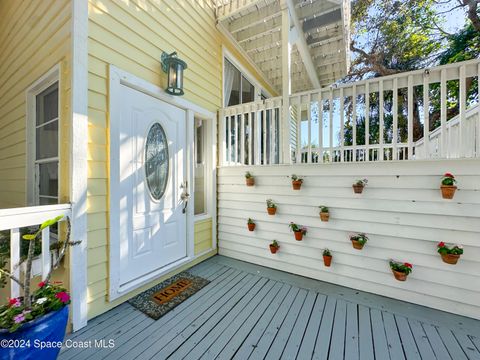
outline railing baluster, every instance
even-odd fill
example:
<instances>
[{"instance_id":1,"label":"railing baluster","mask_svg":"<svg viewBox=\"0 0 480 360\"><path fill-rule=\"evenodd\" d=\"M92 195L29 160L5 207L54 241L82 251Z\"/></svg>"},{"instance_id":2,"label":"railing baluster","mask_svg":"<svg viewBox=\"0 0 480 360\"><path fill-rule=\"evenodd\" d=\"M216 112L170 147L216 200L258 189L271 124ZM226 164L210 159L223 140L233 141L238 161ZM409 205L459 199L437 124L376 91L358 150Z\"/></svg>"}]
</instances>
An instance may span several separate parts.
<instances>
[{"instance_id":1,"label":"railing baluster","mask_svg":"<svg viewBox=\"0 0 480 360\"><path fill-rule=\"evenodd\" d=\"M408 75L407 96L408 117L407 122L407 134L408 154L408 159L411 160L413 159L413 79L412 75Z\"/></svg>"},{"instance_id":2,"label":"railing baluster","mask_svg":"<svg viewBox=\"0 0 480 360\"><path fill-rule=\"evenodd\" d=\"M238 111L239 113L238 107L236 111L235 110L234 125L234 152L235 150L234 157L234 161L235 165L238 165L239 141L239 137L238 130L239 122L238 120L239 116Z\"/></svg>"},{"instance_id":3,"label":"railing baluster","mask_svg":"<svg viewBox=\"0 0 480 360\"><path fill-rule=\"evenodd\" d=\"M441 148L441 157L444 158L448 157L447 136L447 106L446 95L447 91L446 76L446 70L442 69L441 73L440 92L441 126L440 146Z\"/></svg>"},{"instance_id":4,"label":"railing baluster","mask_svg":"<svg viewBox=\"0 0 480 360\"><path fill-rule=\"evenodd\" d=\"M429 123L430 125L429 118L429 106L430 102L429 93L429 74L425 71L423 79L423 106L424 128L424 158L426 159L430 157L430 136Z\"/></svg>"},{"instance_id":5,"label":"railing baluster","mask_svg":"<svg viewBox=\"0 0 480 360\"><path fill-rule=\"evenodd\" d=\"M50 229L51 228L47 227L46 228L42 230L42 252L41 256L42 262L42 280L46 279L46 278L51 267L50 241Z\"/></svg>"},{"instance_id":6,"label":"railing baluster","mask_svg":"<svg viewBox=\"0 0 480 360\"><path fill-rule=\"evenodd\" d=\"M366 82L365 87L365 136L366 156L366 161L370 161L369 140L369 135L370 131L369 124L370 101L369 92L369 82Z\"/></svg>"},{"instance_id":7,"label":"railing baluster","mask_svg":"<svg viewBox=\"0 0 480 360\"><path fill-rule=\"evenodd\" d=\"M263 137L263 165L266 165L267 163L267 145L266 147L267 139L267 112L264 107L263 110L261 112L263 115L263 129L262 133Z\"/></svg>"},{"instance_id":8,"label":"railing baluster","mask_svg":"<svg viewBox=\"0 0 480 360\"><path fill-rule=\"evenodd\" d=\"M297 128L297 144L296 163L301 163L302 161L302 154L301 133L301 113L302 109L301 98L300 96L298 97L297 114L296 113L297 120L296 124Z\"/></svg>"},{"instance_id":9,"label":"railing baluster","mask_svg":"<svg viewBox=\"0 0 480 360\"><path fill-rule=\"evenodd\" d=\"M356 163L357 158L356 149L357 142L356 127L356 100L357 102L356 95L356 87L355 83L352 87L352 161Z\"/></svg>"},{"instance_id":10,"label":"railing baluster","mask_svg":"<svg viewBox=\"0 0 480 360\"><path fill-rule=\"evenodd\" d=\"M219 153L220 151L219 158L221 166L226 164L225 151L225 112L222 108L219 113L219 118L220 123L219 124L220 136Z\"/></svg>"},{"instance_id":11,"label":"railing baluster","mask_svg":"<svg viewBox=\"0 0 480 360\"><path fill-rule=\"evenodd\" d=\"M393 153L392 156L392 160L397 160L398 158L397 148L398 136L398 78L394 78L393 83L393 113L392 111L393 119L393 126L392 145L392 149Z\"/></svg>"},{"instance_id":12,"label":"railing baluster","mask_svg":"<svg viewBox=\"0 0 480 360\"><path fill-rule=\"evenodd\" d=\"M476 127L476 135L475 133L476 139L476 151L475 153L476 157L480 157L480 98L479 98L477 103L478 111L478 118L476 122L477 126ZM477 94L480 94L480 64L478 65L477 74Z\"/></svg>"},{"instance_id":13,"label":"railing baluster","mask_svg":"<svg viewBox=\"0 0 480 360\"><path fill-rule=\"evenodd\" d=\"M245 164L245 121L246 111L245 107L240 115L240 137L239 141L240 147L240 164Z\"/></svg>"},{"instance_id":14,"label":"railing baluster","mask_svg":"<svg viewBox=\"0 0 480 360\"><path fill-rule=\"evenodd\" d=\"M262 128L262 120L260 108L260 103L255 106L255 139L254 137L255 143L255 165L259 165L261 164L262 154L262 135L263 137Z\"/></svg>"},{"instance_id":15,"label":"railing baluster","mask_svg":"<svg viewBox=\"0 0 480 360\"><path fill-rule=\"evenodd\" d=\"M344 87L340 88L340 103L339 107L340 111L340 150L341 152L340 157L340 161L343 162L345 161L344 148Z\"/></svg>"},{"instance_id":16,"label":"railing baluster","mask_svg":"<svg viewBox=\"0 0 480 360\"><path fill-rule=\"evenodd\" d=\"M20 230L19 228L15 228L10 230L10 272L16 279L20 279ZM11 286L10 296L13 298L20 297L20 286L15 281L11 280L10 282Z\"/></svg>"},{"instance_id":17,"label":"railing baluster","mask_svg":"<svg viewBox=\"0 0 480 360\"><path fill-rule=\"evenodd\" d=\"M277 113L275 107L273 107L271 111L271 141L270 139L271 144L270 148L271 150L270 161L271 165L276 163L276 155L275 157L276 151L276 127Z\"/></svg>"},{"instance_id":18,"label":"railing baluster","mask_svg":"<svg viewBox=\"0 0 480 360\"><path fill-rule=\"evenodd\" d=\"M228 166L232 165L231 164L231 115L229 111L227 118L226 117L227 121L226 127L227 133L226 132L227 137L226 146L226 161Z\"/></svg>"},{"instance_id":19,"label":"railing baluster","mask_svg":"<svg viewBox=\"0 0 480 360\"><path fill-rule=\"evenodd\" d=\"M333 113L333 91L331 88L330 92L329 101L329 110L330 108L329 115L329 140L330 152L329 156L330 162L333 162Z\"/></svg>"},{"instance_id":20,"label":"railing baluster","mask_svg":"<svg viewBox=\"0 0 480 360\"><path fill-rule=\"evenodd\" d=\"M459 71L459 131L459 141L458 143L460 147L460 153L456 156L465 157L470 157L466 151L466 147L468 144L466 136L466 90L466 72L465 65L461 65Z\"/></svg>"},{"instance_id":21,"label":"railing baluster","mask_svg":"<svg viewBox=\"0 0 480 360\"><path fill-rule=\"evenodd\" d=\"M318 156L318 162L321 163L323 162L323 100L321 90L320 90L318 94L317 105L318 103L318 146L319 144L318 151L319 151Z\"/></svg>"},{"instance_id":22,"label":"railing baluster","mask_svg":"<svg viewBox=\"0 0 480 360\"><path fill-rule=\"evenodd\" d=\"M384 159L384 101L383 80L380 80L379 83L379 157L378 161L383 161Z\"/></svg>"},{"instance_id":23,"label":"railing baluster","mask_svg":"<svg viewBox=\"0 0 480 360\"><path fill-rule=\"evenodd\" d=\"M307 163L311 163L312 161L311 154L312 156L311 137L311 120L312 122L311 115L311 94L308 95L307 106L307 113L308 137L308 146L307 159Z\"/></svg>"},{"instance_id":24,"label":"railing baluster","mask_svg":"<svg viewBox=\"0 0 480 360\"><path fill-rule=\"evenodd\" d=\"M254 152L253 145L253 125L254 113L250 107L248 115L248 134L249 132L248 141L248 164L251 165L253 164L253 156Z\"/></svg>"}]
</instances>

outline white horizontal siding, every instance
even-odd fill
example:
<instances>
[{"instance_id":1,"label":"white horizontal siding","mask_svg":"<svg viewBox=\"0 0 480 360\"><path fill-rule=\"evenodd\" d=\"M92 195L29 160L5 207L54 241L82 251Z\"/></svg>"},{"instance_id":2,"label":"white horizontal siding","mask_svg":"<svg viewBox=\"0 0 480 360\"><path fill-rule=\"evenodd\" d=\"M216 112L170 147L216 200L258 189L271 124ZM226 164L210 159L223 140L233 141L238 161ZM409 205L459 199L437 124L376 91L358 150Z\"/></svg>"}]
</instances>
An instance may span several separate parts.
<instances>
[{"instance_id":1,"label":"white horizontal siding","mask_svg":"<svg viewBox=\"0 0 480 360\"><path fill-rule=\"evenodd\" d=\"M480 160L456 160L349 164L234 167L219 168L218 191L218 230L220 254L317 279L480 319ZM439 241L463 244L466 252L456 266L444 264L435 249ZM447 171L455 174L460 182L454 200L442 200L439 188L441 175ZM414 263L414 270L405 283L395 281L387 263L390 258ZM349 240L349 233L364 232L371 238L362 251L354 250ZM295 241L287 225L292 221L308 227L308 233L302 242ZM356 179L367 177L369 182L362 195L354 194L351 185ZM301 191L293 191L288 176L294 173L305 178ZM330 248L334 257L331 269L323 267L322 248ZM264 201L271 197L278 205L277 216L268 216ZM318 213L319 204L330 207L330 222L321 222ZM255 177L255 187L245 187L244 172L249 170ZM273 255L269 252L268 245L275 238L281 245L280 253ZM247 218L253 218L257 225L255 232L248 232L246 225Z\"/></svg>"}]
</instances>

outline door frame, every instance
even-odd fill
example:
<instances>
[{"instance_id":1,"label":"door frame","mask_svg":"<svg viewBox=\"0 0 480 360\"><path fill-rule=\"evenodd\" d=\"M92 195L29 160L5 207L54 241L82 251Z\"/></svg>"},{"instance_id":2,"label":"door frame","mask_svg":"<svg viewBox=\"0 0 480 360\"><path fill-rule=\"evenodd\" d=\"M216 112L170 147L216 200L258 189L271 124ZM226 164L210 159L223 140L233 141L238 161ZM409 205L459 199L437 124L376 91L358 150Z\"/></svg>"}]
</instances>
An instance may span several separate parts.
<instances>
[{"instance_id":1,"label":"door frame","mask_svg":"<svg viewBox=\"0 0 480 360\"><path fill-rule=\"evenodd\" d=\"M195 258L194 251L194 198L193 194L194 142L194 117L198 116L216 122L216 115L182 98L169 95L161 88L151 83L110 64L109 69L109 180L109 287L108 298L110 302L121 297L134 290L190 262ZM120 286L120 253L119 226L116 225L119 218L119 192L118 183L111 180L119 178L119 154L111 149L119 149L119 138L113 134L118 134L118 122L111 120L121 118L121 86L126 86L186 111L186 150L188 191L191 195L186 214L186 227L187 257L148 274L140 279L133 280L127 284ZM212 218L217 215L212 214Z\"/></svg>"}]
</instances>

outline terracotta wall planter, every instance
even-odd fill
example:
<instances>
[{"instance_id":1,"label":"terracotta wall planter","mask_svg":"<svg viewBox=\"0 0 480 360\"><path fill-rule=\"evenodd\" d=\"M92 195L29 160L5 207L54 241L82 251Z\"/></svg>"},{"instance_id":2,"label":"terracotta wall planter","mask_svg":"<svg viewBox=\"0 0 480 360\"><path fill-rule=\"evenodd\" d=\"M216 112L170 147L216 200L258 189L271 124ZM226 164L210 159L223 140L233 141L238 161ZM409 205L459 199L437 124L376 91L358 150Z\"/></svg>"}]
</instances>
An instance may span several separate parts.
<instances>
[{"instance_id":1,"label":"terracotta wall planter","mask_svg":"<svg viewBox=\"0 0 480 360\"><path fill-rule=\"evenodd\" d=\"M357 249L358 250L359 250L363 249L364 245L364 244L361 243L357 240L355 240L351 239L352 244L353 248Z\"/></svg>"},{"instance_id":2,"label":"terracotta wall planter","mask_svg":"<svg viewBox=\"0 0 480 360\"><path fill-rule=\"evenodd\" d=\"M450 264L455 265L458 261L460 257L460 255L452 254L441 254L442 261L448 264Z\"/></svg>"},{"instance_id":3,"label":"terracotta wall planter","mask_svg":"<svg viewBox=\"0 0 480 360\"><path fill-rule=\"evenodd\" d=\"M302 181L296 180L291 182L293 183L292 184L293 190L299 190L301 189Z\"/></svg>"},{"instance_id":4,"label":"terracotta wall planter","mask_svg":"<svg viewBox=\"0 0 480 360\"><path fill-rule=\"evenodd\" d=\"M363 193L364 185L353 184L352 187L354 191L354 193L359 194Z\"/></svg>"},{"instance_id":5,"label":"terracotta wall planter","mask_svg":"<svg viewBox=\"0 0 480 360\"><path fill-rule=\"evenodd\" d=\"M453 185L441 185L441 189L442 197L445 199L453 199L457 186Z\"/></svg>"},{"instance_id":6,"label":"terracotta wall planter","mask_svg":"<svg viewBox=\"0 0 480 360\"><path fill-rule=\"evenodd\" d=\"M392 269L392 271L396 280L401 281L406 281L407 278L407 274L406 274L402 272L396 271Z\"/></svg>"},{"instance_id":7,"label":"terracotta wall planter","mask_svg":"<svg viewBox=\"0 0 480 360\"><path fill-rule=\"evenodd\" d=\"M330 216L328 212L320 212L320 217L321 221L326 222L330 221L329 220L329 216Z\"/></svg>"},{"instance_id":8,"label":"terracotta wall planter","mask_svg":"<svg viewBox=\"0 0 480 360\"><path fill-rule=\"evenodd\" d=\"M255 184L255 180L252 176L251 178L246 178L246 186L254 186Z\"/></svg>"},{"instance_id":9,"label":"terracotta wall planter","mask_svg":"<svg viewBox=\"0 0 480 360\"><path fill-rule=\"evenodd\" d=\"M249 232L250 231L254 231L256 226L256 224L254 223L249 223L251 224L247 224Z\"/></svg>"},{"instance_id":10,"label":"terracotta wall planter","mask_svg":"<svg viewBox=\"0 0 480 360\"><path fill-rule=\"evenodd\" d=\"M301 231L296 231L295 233L294 231L295 238L297 241L301 241L303 238L303 232Z\"/></svg>"},{"instance_id":11,"label":"terracotta wall planter","mask_svg":"<svg viewBox=\"0 0 480 360\"><path fill-rule=\"evenodd\" d=\"M276 214L276 210L278 209L274 208L267 208L267 211L269 215L274 215Z\"/></svg>"},{"instance_id":12,"label":"terracotta wall planter","mask_svg":"<svg viewBox=\"0 0 480 360\"><path fill-rule=\"evenodd\" d=\"M280 246L276 247L272 245L268 246L270 247L270 250L272 254L274 254L279 250Z\"/></svg>"},{"instance_id":13,"label":"terracotta wall planter","mask_svg":"<svg viewBox=\"0 0 480 360\"><path fill-rule=\"evenodd\" d=\"M323 255L324 264L326 267L330 267L332 259L332 256Z\"/></svg>"}]
</instances>

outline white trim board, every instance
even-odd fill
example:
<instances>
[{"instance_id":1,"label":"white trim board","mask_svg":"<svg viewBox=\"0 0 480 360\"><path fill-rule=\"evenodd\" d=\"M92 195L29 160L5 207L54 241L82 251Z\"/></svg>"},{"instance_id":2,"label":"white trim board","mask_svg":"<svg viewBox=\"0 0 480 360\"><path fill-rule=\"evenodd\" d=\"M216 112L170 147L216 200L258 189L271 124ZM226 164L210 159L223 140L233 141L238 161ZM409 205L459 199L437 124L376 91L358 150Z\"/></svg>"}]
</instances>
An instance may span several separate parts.
<instances>
[{"instance_id":1,"label":"white trim board","mask_svg":"<svg viewBox=\"0 0 480 360\"><path fill-rule=\"evenodd\" d=\"M193 174L193 129L195 116L214 122L216 121L216 115L182 98L169 95L161 88L149 82L137 77L110 64L109 69L109 122L110 134L116 134L117 124L110 120L121 118L120 108L116 103L122 99L119 93L121 86L127 86L159 100L175 106L186 111L187 117L186 123L187 127L186 141L187 157L187 178L190 194L192 194ZM193 198L187 209L187 256L174 263L161 268L140 279L130 282L127 286L119 287L119 257L118 228L110 226L109 239L110 243L109 264L109 287L108 300L112 301L126 295L131 291L156 279L192 261L196 258L194 254L194 231ZM110 215L110 224L113 224L118 217L118 207L116 203L118 190L112 182L114 178L119 176L118 164L115 160L116 153L110 150L110 199L109 203ZM114 136L110 135L110 149L118 147L118 139Z\"/></svg>"},{"instance_id":2,"label":"white trim board","mask_svg":"<svg viewBox=\"0 0 480 360\"><path fill-rule=\"evenodd\" d=\"M71 94L71 131L70 142L71 146L70 157L70 199L72 203L72 224L71 235L73 240L82 242L78 245L70 249L70 289L72 297L72 317L73 331L76 331L87 325L87 198L88 163L87 159L88 145L88 53L87 49L88 37L88 3L83 0L72 0L72 40L71 57L72 61Z\"/></svg>"}]
</instances>

